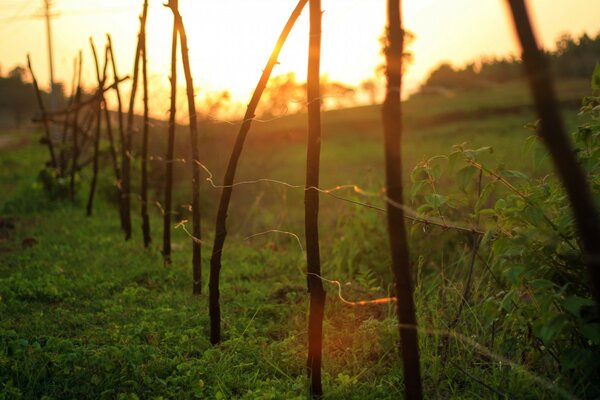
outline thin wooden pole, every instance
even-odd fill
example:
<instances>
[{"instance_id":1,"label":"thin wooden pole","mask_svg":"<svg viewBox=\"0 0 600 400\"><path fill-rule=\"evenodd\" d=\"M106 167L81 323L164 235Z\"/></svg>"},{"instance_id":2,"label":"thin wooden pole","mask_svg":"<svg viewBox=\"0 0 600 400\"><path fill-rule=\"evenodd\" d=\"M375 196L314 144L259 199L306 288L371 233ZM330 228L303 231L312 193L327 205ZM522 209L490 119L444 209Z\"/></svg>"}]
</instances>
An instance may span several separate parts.
<instances>
[{"instance_id":1,"label":"thin wooden pole","mask_svg":"<svg viewBox=\"0 0 600 400\"><path fill-rule=\"evenodd\" d=\"M591 282L592 296L600 307L600 221L587 180L575 157L561 117L548 59L540 49L533 31L524 0L508 0L510 7L516 31L522 48L524 65L537 112L541 122L538 133L549 151L558 174L565 187L572 209L577 229L580 236L588 272Z\"/></svg>"},{"instance_id":2,"label":"thin wooden pole","mask_svg":"<svg viewBox=\"0 0 600 400\"><path fill-rule=\"evenodd\" d=\"M102 103L104 82L102 81L98 59L96 50L92 38L90 38L90 43L93 55L98 83L98 88L100 95L97 107L96 130L94 138L93 165L93 172L86 210L88 216L91 216L93 209L93 204L97 183L97 179L99 171L99 147L101 130L102 110Z\"/></svg>"},{"instance_id":3,"label":"thin wooden pole","mask_svg":"<svg viewBox=\"0 0 600 400\"><path fill-rule=\"evenodd\" d=\"M401 142L403 127L402 123L401 104L402 73L404 38L400 0L387 0L388 17L386 58L387 92L382 109L385 149L385 161L387 204L387 218L392 260L392 269L396 291L397 302L396 306L400 338L398 348L402 360L406 399L421 399L422 395L417 328L409 254L403 209L394 205L403 203Z\"/></svg>"},{"instance_id":4,"label":"thin wooden pole","mask_svg":"<svg viewBox=\"0 0 600 400\"><path fill-rule=\"evenodd\" d=\"M30 55L28 53L27 57L28 67L32 78L34 90L37 99L38 105L42 114L43 122L45 131L45 135L48 148L50 155L50 164L52 168L57 168L57 162L54 148L50 132L50 128L46 113L45 107L43 102L37 81L32 68Z\"/></svg>"},{"instance_id":5,"label":"thin wooden pole","mask_svg":"<svg viewBox=\"0 0 600 400\"><path fill-rule=\"evenodd\" d=\"M73 120L73 144L71 165L70 178L70 195L72 201L75 197L75 178L77 170L77 165L79 154L79 146L78 142L79 130L79 105L81 101L81 82L82 72L83 54L81 50L79 52L78 71L77 86L75 100L74 104L75 108Z\"/></svg>"},{"instance_id":6,"label":"thin wooden pole","mask_svg":"<svg viewBox=\"0 0 600 400\"><path fill-rule=\"evenodd\" d=\"M115 179L115 186L117 197L120 201L121 192L119 186L121 177L119 161L115 144L110 114L105 96L102 96L102 105L104 113L107 135L109 142L109 148ZM107 43L105 49L102 82L107 82L107 71L109 60L109 47ZM119 213L121 209L119 205Z\"/></svg>"},{"instance_id":7,"label":"thin wooden pole","mask_svg":"<svg viewBox=\"0 0 600 400\"><path fill-rule=\"evenodd\" d=\"M125 232L125 212L124 210L125 204L123 200L122 177L122 169L123 161L127 155L125 145L125 137L122 100L118 83L115 87L115 91L117 99L117 105L118 121L120 150L121 156L121 167L119 171L119 176L117 186L119 193L119 199L120 219L121 227ZM108 48L112 66L113 78L115 82L119 82L119 77L117 70L116 62L113 50L112 39L108 33L107 35Z\"/></svg>"},{"instance_id":8,"label":"thin wooden pole","mask_svg":"<svg viewBox=\"0 0 600 400\"><path fill-rule=\"evenodd\" d=\"M67 108L67 113L64 120L63 129L61 139L61 144L59 156L60 162L59 174L62 178L65 175L67 167L67 142L68 138L69 122L71 115L71 109L73 105L76 94L76 81L78 72L77 71L77 59L74 59L73 64L73 75L71 85L71 92L68 103Z\"/></svg>"},{"instance_id":9,"label":"thin wooden pole","mask_svg":"<svg viewBox=\"0 0 600 400\"><path fill-rule=\"evenodd\" d=\"M145 34L148 4L147 0L145 0L143 6L143 11L140 20L140 30L138 36L138 40L134 62L134 67L132 87L131 91L127 121L127 126L123 144L124 148L124 155L122 161L122 188L123 210L123 215L125 236L126 240L130 239L132 234L131 217L131 170L132 148L132 143L134 116L135 98L137 90L139 71L139 65L141 52L142 40Z\"/></svg>"},{"instance_id":10,"label":"thin wooden pole","mask_svg":"<svg viewBox=\"0 0 600 400\"><path fill-rule=\"evenodd\" d=\"M192 216L193 230L192 249L193 257L192 261L193 283L193 294L197 295L201 294L202 283L201 270L201 248L200 244L201 238L200 199L200 182L201 168L199 163L198 144L197 119L194 89L189 58L189 54L185 29L183 21L178 9L174 3L170 2L169 5L174 15L181 45L181 53L184 72L186 83L186 90L188 102L188 108L190 128L192 166Z\"/></svg>"},{"instance_id":11,"label":"thin wooden pole","mask_svg":"<svg viewBox=\"0 0 600 400\"><path fill-rule=\"evenodd\" d=\"M313 398L322 397L321 371L323 328L323 319L326 295L321 278L318 222L319 202L319 182L321 131L320 110L321 106L320 93L321 22L322 18L321 0L309 0L310 18L307 85L308 117L308 132L306 178L305 203L305 229L307 253L307 284L310 297L308 332L308 353L307 368L310 381L310 393Z\"/></svg>"},{"instance_id":12,"label":"thin wooden pole","mask_svg":"<svg viewBox=\"0 0 600 400\"><path fill-rule=\"evenodd\" d=\"M148 153L149 119L148 92L147 63L147 54L146 37L145 32L142 38L142 45L141 49L143 57L142 58L143 101L144 106L143 113L143 127L142 144L141 167L141 208L142 228L144 245L147 249L151 241L150 228L150 222L148 212Z\"/></svg>"},{"instance_id":13,"label":"thin wooden pole","mask_svg":"<svg viewBox=\"0 0 600 400\"><path fill-rule=\"evenodd\" d=\"M214 345L219 342L221 337L220 326L219 281L221 266L221 257L227 233L226 220L233 188L233 183L238 163L246 137L250 129L258 105L281 50L292 28L300 15L308 0L300 0L290 16L279 37L258 82L251 99L247 107L243 122L240 128L228 163L227 170L224 177L215 227L215 236L211 259L209 290L209 311L211 323L211 341Z\"/></svg>"},{"instance_id":14,"label":"thin wooden pole","mask_svg":"<svg viewBox=\"0 0 600 400\"><path fill-rule=\"evenodd\" d=\"M165 189L165 198L163 222L163 256L165 265L171 265L171 226L172 204L173 170L174 146L175 141L176 115L177 75L177 51L178 35L177 26L174 19L172 35L171 58L171 71L170 82L171 86L170 99L170 107L168 131L168 138L166 158ZM178 4L177 0L171 0L174 8L178 9Z\"/></svg>"}]
</instances>

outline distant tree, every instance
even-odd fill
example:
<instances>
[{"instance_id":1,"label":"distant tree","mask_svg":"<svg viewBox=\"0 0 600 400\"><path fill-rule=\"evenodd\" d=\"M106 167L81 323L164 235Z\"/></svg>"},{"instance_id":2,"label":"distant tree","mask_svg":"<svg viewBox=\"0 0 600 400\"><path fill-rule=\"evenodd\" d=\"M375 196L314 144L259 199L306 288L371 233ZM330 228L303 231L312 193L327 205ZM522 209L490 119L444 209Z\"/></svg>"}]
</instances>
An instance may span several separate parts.
<instances>
[{"instance_id":1,"label":"distant tree","mask_svg":"<svg viewBox=\"0 0 600 400\"><path fill-rule=\"evenodd\" d=\"M430 74L421 90L439 89L462 90L478 89L490 84L502 83L519 79L523 77L521 60L514 57L502 58L484 59L477 63L471 63L462 68L455 68L446 62L441 64L434 70ZM556 42L556 50L548 53L555 75L560 79L571 79L576 78L587 79L592 73L596 64L600 61L600 34L593 38L585 33L575 40L570 34L562 34Z\"/></svg>"},{"instance_id":2,"label":"distant tree","mask_svg":"<svg viewBox=\"0 0 600 400\"><path fill-rule=\"evenodd\" d=\"M268 84L263 97L262 102L259 108L258 114L270 117L279 116L297 112L301 110L305 95L304 90L304 84L297 81L295 73L290 72L284 75L279 75L272 78Z\"/></svg>"},{"instance_id":3,"label":"distant tree","mask_svg":"<svg viewBox=\"0 0 600 400\"><path fill-rule=\"evenodd\" d=\"M211 119L220 118L221 114L223 111L231 101L231 95L229 91L225 90L214 94L207 94L205 98L201 101L201 105L199 107L199 116L206 119L210 120Z\"/></svg>"},{"instance_id":4,"label":"distant tree","mask_svg":"<svg viewBox=\"0 0 600 400\"><path fill-rule=\"evenodd\" d=\"M32 85L28 81L29 77L26 69L20 66L17 66L8 72L8 76L0 76L0 110L5 114L12 115L15 123L19 126L30 118L38 109ZM57 103L59 107L64 105L67 102L64 94L64 86L61 82L55 85L55 92L57 96ZM42 98L45 103L49 103L49 93L41 91Z\"/></svg>"},{"instance_id":5,"label":"distant tree","mask_svg":"<svg viewBox=\"0 0 600 400\"><path fill-rule=\"evenodd\" d=\"M330 80L328 76L324 75L321 79L322 107L324 109L336 109L347 108L355 105L356 101L355 96L356 88L340 82Z\"/></svg>"}]
</instances>

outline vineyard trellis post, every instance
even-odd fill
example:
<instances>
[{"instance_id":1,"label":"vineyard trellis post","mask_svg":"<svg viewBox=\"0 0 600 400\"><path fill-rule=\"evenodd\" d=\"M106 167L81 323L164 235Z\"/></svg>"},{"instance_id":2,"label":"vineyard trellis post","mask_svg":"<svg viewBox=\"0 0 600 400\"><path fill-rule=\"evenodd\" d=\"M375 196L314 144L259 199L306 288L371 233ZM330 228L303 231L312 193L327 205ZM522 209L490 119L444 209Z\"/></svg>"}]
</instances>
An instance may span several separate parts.
<instances>
[{"instance_id":1,"label":"vineyard trellis post","mask_svg":"<svg viewBox=\"0 0 600 400\"><path fill-rule=\"evenodd\" d=\"M75 180L77 169L77 164L79 153L78 141L79 131L79 105L81 101L82 89L81 84L83 60L83 53L80 49L78 59L78 68L77 85L74 103L75 109L73 119L72 155L70 177L69 191L71 199L74 200L75 196Z\"/></svg>"},{"instance_id":2,"label":"vineyard trellis post","mask_svg":"<svg viewBox=\"0 0 600 400\"><path fill-rule=\"evenodd\" d=\"M71 115L71 109L73 105L74 100L76 96L76 81L78 72L77 71L77 59L75 58L73 62L73 75L71 83L71 93L67 105L67 113L64 120L63 125L60 148L59 161L59 175L61 178L64 177L67 169L68 144L68 140L69 122Z\"/></svg>"},{"instance_id":3,"label":"vineyard trellis post","mask_svg":"<svg viewBox=\"0 0 600 400\"><path fill-rule=\"evenodd\" d=\"M121 178L119 162L115 143L110 115L106 99L103 95L102 101L104 116L109 144L109 148L115 179L115 184L117 199L120 199L120 180ZM107 71L110 58L109 52L110 52L108 43L105 47L105 58L104 62L102 82L107 82ZM120 206L118 211L121 212Z\"/></svg>"},{"instance_id":4,"label":"vineyard trellis post","mask_svg":"<svg viewBox=\"0 0 600 400\"><path fill-rule=\"evenodd\" d=\"M198 151L198 147L197 114L196 110L194 89L189 57L189 51L187 43L187 37L183 21L178 9L174 3L168 3L175 17L174 23L176 24L179 36L182 61L186 83L186 91L187 95L190 133L192 181L192 223L193 227L192 234L192 250L193 294L197 295L201 294L202 283L201 266L201 231L200 208L200 177L201 169Z\"/></svg>"},{"instance_id":5,"label":"vineyard trellis post","mask_svg":"<svg viewBox=\"0 0 600 400\"><path fill-rule=\"evenodd\" d=\"M386 95L382 108L382 115L384 135L388 234L390 243L394 280L396 292L396 307L400 339L397 346L402 360L406 399L421 399L422 395L417 326L408 243L404 222L401 144L403 129L401 103L402 74L404 43L404 34L400 0L387 0L388 23L387 30L387 45L385 49L387 82Z\"/></svg>"},{"instance_id":6,"label":"vineyard trellis post","mask_svg":"<svg viewBox=\"0 0 600 400\"><path fill-rule=\"evenodd\" d=\"M319 244L318 216L319 208L319 176L320 162L321 128L320 67L321 45L321 31L322 13L320 0L309 0L310 20L307 79L308 125L307 159L306 168L305 203L305 224L307 267L307 284L310 299L308 329L308 350L307 369L310 380L310 392L312 397L322 397L321 371L322 355L323 321L326 295L321 278L321 268Z\"/></svg>"},{"instance_id":7,"label":"vineyard trellis post","mask_svg":"<svg viewBox=\"0 0 600 400\"><path fill-rule=\"evenodd\" d=\"M101 130L102 110L102 102L104 86L104 82L102 81L97 53L92 38L90 38L90 44L93 56L98 84L98 89L99 97L97 105L96 130L93 140L93 172L86 210L87 217L91 215L93 210L93 204L99 170L99 147Z\"/></svg>"},{"instance_id":8,"label":"vineyard trellis post","mask_svg":"<svg viewBox=\"0 0 600 400\"><path fill-rule=\"evenodd\" d=\"M148 6L148 1L144 0L142 15L140 18L140 27L134 60L134 68L132 86L129 103L127 122L127 126L125 132L123 146L124 148L122 162L122 188L123 210L123 217L125 236L126 240L130 239L132 234L131 213L131 163L133 155L132 152L132 139L134 127L134 115L135 99L137 90L139 74L139 66L141 51L142 40L145 34Z\"/></svg>"},{"instance_id":9,"label":"vineyard trellis post","mask_svg":"<svg viewBox=\"0 0 600 400\"><path fill-rule=\"evenodd\" d=\"M113 47L111 35L107 34L108 49L112 67L113 78L116 83L115 90L117 101L117 112L121 158L121 167L119 171L119 176L117 184L119 195L118 201L119 205L119 212L121 228L125 231L125 213L124 208L125 204L123 200L123 190L122 186L123 178L123 173L122 169L124 160L126 156L125 137L122 100L118 83L119 79Z\"/></svg>"},{"instance_id":10,"label":"vineyard trellis post","mask_svg":"<svg viewBox=\"0 0 600 400\"><path fill-rule=\"evenodd\" d=\"M143 109L142 153L141 156L141 207L142 229L144 245L147 249L151 241L150 228L150 222L148 212L148 153L149 119L148 96L147 55L146 34L144 29L144 34L141 39L142 43L141 47L142 57Z\"/></svg>"},{"instance_id":11,"label":"vineyard trellis post","mask_svg":"<svg viewBox=\"0 0 600 400\"><path fill-rule=\"evenodd\" d=\"M281 50L290 32L305 6L308 0L299 0L280 34L249 102L231 154L223 181L215 225L215 235L210 264L209 299L209 309L211 328L211 343L215 344L219 342L221 338L220 324L219 281L221 266L222 252L227 234L226 219L231 198L236 170L246 137L252 125L256 110Z\"/></svg>"},{"instance_id":12,"label":"vineyard trellis post","mask_svg":"<svg viewBox=\"0 0 600 400\"><path fill-rule=\"evenodd\" d=\"M171 265L171 226L172 204L173 172L173 163L175 142L176 116L177 74L177 54L178 32L174 17L172 36L171 57L171 70L170 83L171 87L170 98L170 107L168 127L168 132L165 173L165 199L163 221L163 250L162 252L165 265ZM170 0L173 7L178 8L178 0Z\"/></svg>"},{"instance_id":13,"label":"vineyard trellis post","mask_svg":"<svg viewBox=\"0 0 600 400\"><path fill-rule=\"evenodd\" d=\"M553 87L550 64L545 54L540 49L533 31L526 6L524 0L508 0L514 24L522 49L523 62L540 123L538 133L549 152L556 170L566 190L574 216L575 224L581 239L585 261L591 281L592 294L598 307L600 307L600 220L586 177L578 164L573 151L561 117L556 93Z\"/></svg>"},{"instance_id":14,"label":"vineyard trellis post","mask_svg":"<svg viewBox=\"0 0 600 400\"><path fill-rule=\"evenodd\" d=\"M42 116L45 133L45 140L49 151L50 157L50 164L52 168L56 168L57 163L56 158L55 151L52 140L50 132L50 128L45 107L43 101L39 88L37 81L32 68L30 55L28 53L27 58L28 66L32 79L32 81L36 97Z\"/></svg>"}]
</instances>

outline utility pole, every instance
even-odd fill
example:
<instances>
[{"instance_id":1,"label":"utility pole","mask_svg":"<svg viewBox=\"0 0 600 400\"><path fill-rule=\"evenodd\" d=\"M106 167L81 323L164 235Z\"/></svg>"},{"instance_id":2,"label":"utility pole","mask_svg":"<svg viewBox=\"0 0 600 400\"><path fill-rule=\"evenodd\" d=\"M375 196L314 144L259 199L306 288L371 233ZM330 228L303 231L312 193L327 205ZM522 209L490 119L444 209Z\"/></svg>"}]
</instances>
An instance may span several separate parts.
<instances>
[{"instance_id":1,"label":"utility pole","mask_svg":"<svg viewBox=\"0 0 600 400\"><path fill-rule=\"evenodd\" d=\"M48 52L49 66L50 88L50 104L49 111L51 112L56 111L56 95L54 85L54 79L53 56L52 38L51 23L51 14L52 0L44 0L45 4L45 14L46 24L47 42Z\"/></svg>"}]
</instances>

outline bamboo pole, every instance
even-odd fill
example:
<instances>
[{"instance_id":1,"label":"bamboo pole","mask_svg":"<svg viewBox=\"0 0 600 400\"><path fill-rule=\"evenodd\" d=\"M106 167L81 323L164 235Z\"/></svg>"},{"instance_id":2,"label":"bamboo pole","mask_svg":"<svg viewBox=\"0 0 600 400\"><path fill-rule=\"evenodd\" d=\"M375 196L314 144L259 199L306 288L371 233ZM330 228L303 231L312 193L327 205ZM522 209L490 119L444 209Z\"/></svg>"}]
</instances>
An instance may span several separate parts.
<instances>
[{"instance_id":1,"label":"bamboo pole","mask_svg":"<svg viewBox=\"0 0 600 400\"><path fill-rule=\"evenodd\" d=\"M321 108L320 91L321 23L322 19L321 0L309 0L310 18L307 85L308 117L308 132L305 201L305 229L307 253L307 283L310 299L308 329L308 352L307 369L310 380L310 393L312 398L320 398L322 394L321 371L323 328L323 319L326 295L321 278L318 222L319 202L319 193L317 189L319 184L321 129L320 106Z\"/></svg>"},{"instance_id":2,"label":"bamboo pole","mask_svg":"<svg viewBox=\"0 0 600 400\"><path fill-rule=\"evenodd\" d=\"M171 71L170 82L171 86L170 99L170 107L168 131L168 138L166 158L165 198L163 222L163 250L162 252L165 265L171 265L171 226L172 204L173 170L173 161L174 155L176 106L177 82L177 50L178 34L176 24L174 19L172 35L171 58ZM178 8L178 0L171 0L173 7Z\"/></svg>"},{"instance_id":3,"label":"bamboo pole","mask_svg":"<svg viewBox=\"0 0 600 400\"><path fill-rule=\"evenodd\" d=\"M541 122L538 133L549 151L558 174L566 190L570 202L578 232L580 236L585 260L591 283L592 295L600 308L600 230L600 221L587 180L575 157L561 117L555 90L553 85L550 66L547 58L540 49L531 25L526 6L524 0L508 0L516 31L522 48L524 65L537 112Z\"/></svg>"},{"instance_id":4,"label":"bamboo pole","mask_svg":"<svg viewBox=\"0 0 600 400\"><path fill-rule=\"evenodd\" d=\"M385 150L386 191L388 200L387 205L387 218L392 260L392 267L397 299L396 306L400 339L397 347L402 359L406 399L422 399L422 391L416 318L411 273L411 269L403 209L394 205L403 203L401 140L403 130L401 108L402 73L404 38L400 0L387 0L388 17L386 58L387 91L382 110Z\"/></svg>"},{"instance_id":5,"label":"bamboo pole","mask_svg":"<svg viewBox=\"0 0 600 400\"><path fill-rule=\"evenodd\" d=\"M186 34L182 18L175 3L170 2L168 6L170 7L174 15L181 45L181 53L184 72L186 83L186 90L188 102L188 108L190 128L190 137L192 163L192 220L193 226L192 237L192 250L193 294L197 295L201 294L202 281L201 272L201 249L200 192L200 180L201 168L199 163L198 146L197 118L194 95L193 78L192 78Z\"/></svg>"},{"instance_id":6,"label":"bamboo pole","mask_svg":"<svg viewBox=\"0 0 600 400\"><path fill-rule=\"evenodd\" d=\"M276 43L254 91L245 113L244 120L239 130L228 164L223 183L215 226L215 236L211 259L209 290L209 311L211 323L211 341L214 345L219 342L221 337L220 326L219 281L221 266L221 257L227 233L226 220L233 188L233 184L238 163L246 137L250 129L259 102L265 89L282 47L308 0L300 0L291 14Z\"/></svg>"}]
</instances>

